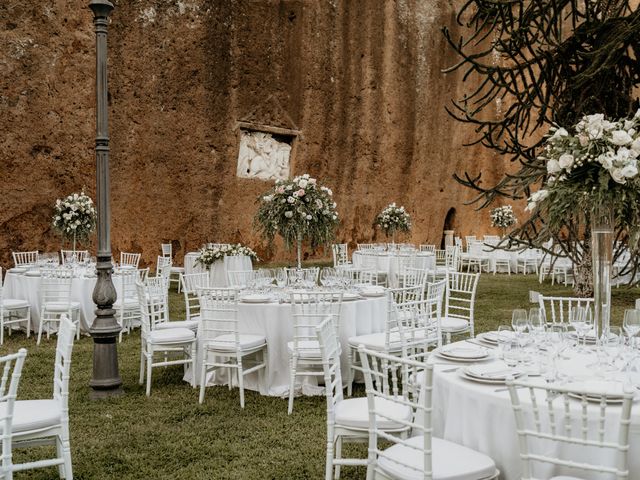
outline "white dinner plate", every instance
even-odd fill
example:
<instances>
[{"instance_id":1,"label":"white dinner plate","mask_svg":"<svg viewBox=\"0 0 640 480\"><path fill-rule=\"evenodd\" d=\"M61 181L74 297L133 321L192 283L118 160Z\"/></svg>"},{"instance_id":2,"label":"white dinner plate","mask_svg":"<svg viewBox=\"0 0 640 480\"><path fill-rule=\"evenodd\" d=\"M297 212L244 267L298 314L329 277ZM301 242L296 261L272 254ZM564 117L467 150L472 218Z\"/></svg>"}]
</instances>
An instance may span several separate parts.
<instances>
[{"instance_id":1,"label":"white dinner plate","mask_svg":"<svg viewBox=\"0 0 640 480\"><path fill-rule=\"evenodd\" d=\"M386 292L385 291L384 287L364 287L360 289L360 294L365 297L379 297L384 296Z\"/></svg>"},{"instance_id":2,"label":"white dinner plate","mask_svg":"<svg viewBox=\"0 0 640 480\"><path fill-rule=\"evenodd\" d=\"M344 301L351 301L360 299L361 297L359 294L350 292L345 292L344 294L343 292L342 299Z\"/></svg>"},{"instance_id":3,"label":"white dinner plate","mask_svg":"<svg viewBox=\"0 0 640 480\"><path fill-rule=\"evenodd\" d=\"M485 332L487 333L483 333L476 335L476 338L481 341L488 344L493 345L497 345L497 332Z\"/></svg>"},{"instance_id":4,"label":"white dinner plate","mask_svg":"<svg viewBox=\"0 0 640 480\"><path fill-rule=\"evenodd\" d=\"M485 364L481 367L486 367L484 371L488 372L486 376L481 376L480 374L483 370L476 368L482 365L472 365L459 369L458 372L459 376L467 380L478 383L496 385L500 385L505 384L507 376L512 376L516 379L524 374L516 369L508 369L503 365ZM499 375L502 372L507 372L503 375L489 376L492 371ZM493 370L489 369L493 366Z\"/></svg>"},{"instance_id":5,"label":"white dinner plate","mask_svg":"<svg viewBox=\"0 0 640 480\"><path fill-rule=\"evenodd\" d=\"M606 399L607 403L622 403L624 399L623 396L623 386L621 382L617 382L602 380L584 380L586 381L572 382L566 385L566 388L574 388L577 390L582 390L594 395L586 395L586 401L600 403L600 397L596 395L601 392L607 395ZM568 396L581 400L582 396L577 393L569 393Z\"/></svg>"},{"instance_id":6,"label":"white dinner plate","mask_svg":"<svg viewBox=\"0 0 640 480\"><path fill-rule=\"evenodd\" d=\"M489 354L489 351L483 347L469 344L469 346L465 345L457 345L449 345L442 347L438 350L441 355L445 357L468 360L478 360L486 358Z\"/></svg>"},{"instance_id":7,"label":"white dinner plate","mask_svg":"<svg viewBox=\"0 0 640 480\"><path fill-rule=\"evenodd\" d=\"M260 294L250 294L242 297L241 298L241 302L246 303L268 303L272 301L272 297L268 295Z\"/></svg>"},{"instance_id":8,"label":"white dinner plate","mask_svg":"<svg viewBox=\"0 0 640 480\"><path fill-rule=\"evenodd\" d=\"M41 272L38 270L37 270L26 271L25 275L31 277L37 277L41 276Z\"/></svg>"},{"instance_id":9,"label":"white dinner plate","mask_svg":"<svg viewBox=\"0 0 640 480\"><path fill-rule=\"evenodd\" d=\"M13 273L19 274L24 273L27 271L27 268L19 267L15 267L10 269L9 268L8 272Z\"/></svg>"}]
</instances>

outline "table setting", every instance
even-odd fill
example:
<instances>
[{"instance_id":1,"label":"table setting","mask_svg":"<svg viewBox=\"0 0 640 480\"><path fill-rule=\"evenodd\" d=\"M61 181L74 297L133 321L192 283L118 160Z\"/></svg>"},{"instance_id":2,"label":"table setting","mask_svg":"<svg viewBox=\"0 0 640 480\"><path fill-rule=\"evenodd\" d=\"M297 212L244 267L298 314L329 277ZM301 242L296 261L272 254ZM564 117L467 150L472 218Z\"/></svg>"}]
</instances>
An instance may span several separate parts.
<instances>
[{"instance_id":1,"label":"table setting","mask_svg":"<svg viewBox=\"0 0 640 480\"><path fill-rule=\"evenodd\" d=\"M493 457L505 480L519 479L521 474L514 417L506 382L511 379L533 385L553 385L578 391L588 391L604 395L614 414L625 393L634 392L640 398L640 347L637 336L640 331L640 310L626 310L623 327L610 326L599 338L595 337L592 317L586 312L576 310L568 324L546 324L539 309L513 311L512 325L500 325L497 330L478 334L475 338L452 343L434 350L429 360L434 366L433 406L434 410L434 434L448 440L462 443ZM640 474L640 412L634 410L632 416L630 465L632 478ZM602 396L586 396L586 407L578 394L569 394L568 409L599 409ZM571 473L557 468L544 474L549 476Z\"/></svg>"}]
</instances>

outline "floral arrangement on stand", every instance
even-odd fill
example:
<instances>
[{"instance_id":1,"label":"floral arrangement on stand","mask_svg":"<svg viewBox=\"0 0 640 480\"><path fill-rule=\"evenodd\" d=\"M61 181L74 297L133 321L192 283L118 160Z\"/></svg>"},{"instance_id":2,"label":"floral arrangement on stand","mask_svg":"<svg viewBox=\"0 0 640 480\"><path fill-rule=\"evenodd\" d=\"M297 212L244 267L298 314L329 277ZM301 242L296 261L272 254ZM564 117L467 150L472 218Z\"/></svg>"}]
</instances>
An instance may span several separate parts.
<instances>
[{"instance_id":1,"label":"floral arrangement on stand","mask_svg":"<svg viewBox=\"0 0 640 480\"><path fill-rule=\"evenodd\" d=\"M76 241L86 241L96 228L96 219L97 215L92 199L83 192L75 193L69 195L63 199L57 199L54 207L53 228L59 232L65 238L73 241L73 249L75 252L76 246Z\"/></svg>"},{"instance_id":2,"label":"floral arrangement on stand","mask_svg":"<svg viewBox=\"0 0 640 480\"><path fill-rule=\"evenodd\" d=\"M638 165L640 153L640 109L632 118L615 121L607 120L603 114L585 115L573 129L553 128L539 159L546 163L547 178L541 189L531 195L528 200L527 210L545 219L544 227L548 233L557 236L564 230L576 229L576 225L591 225L591 250L595 304L595 318L604 332L609 326L610 276L608 268L612 261L612 252L615 230L619 239L626 239L630 250L637 250L640 227L640 180Z\"/></svg>"},{"instance_id":3,"label":"floral arrangement on stand","mask_svg":"<svg viewBox=\"0 0 640 480\"><path fill-rule=\"evenodd\" d=\"M395 241L395 232L409 233L411 229L411 220L409 215L406 211L404 206L397 207L394 202L385 207L377 216L374 224L380 227L387 237L392 237L393 244Z\"/></svg>"},{"instance_id":4,"label":"floral arrangement on stand","mask_svg":"<svg viewBox=\"0 0 640 480\"><path fill-rule=\"evenodd\" d=\"M207 269L210 269L211 265L217 261L222 259L226 256L240 256L242 255L250 257L253 261L260 261L255 251L248 247L241 244L224 244L211 247L205 246L199 250L199 254L194 263L201 265Z\"/></svg>"},{"instance_id":5,"label":"floral arrangement on stand","mask_svg":"<svg viewBox=\"0 0 640 480\"><path fill-rule=\"evenodd\" d=\"M287 248L297 245L297 266L301 268L302 241L309 241L313 247L329 243L334 237L336 229L339 223L339 218L331 189L321 185L316 179L305 174L296 177L291 180L277 180L273 188L258 198L258 209L255 215L254 224L261 235L271 243L276 235L280 235L283 239Z\"/></svg>"},{"instance_id":6,"label":"floral arrangement on stand","mask_svg":"<svg viewBox=\"0 0 640 480\"><path fill-rule=\"evenodd\" d=\"M517 219L514 213L511 205L504 205L506 206L497 207L491 210L490 215L492 223L492 227L497 227L503 230L503 236L505 235L506 229L511 227L517 223Z\"/></svg>"}]
</instances>

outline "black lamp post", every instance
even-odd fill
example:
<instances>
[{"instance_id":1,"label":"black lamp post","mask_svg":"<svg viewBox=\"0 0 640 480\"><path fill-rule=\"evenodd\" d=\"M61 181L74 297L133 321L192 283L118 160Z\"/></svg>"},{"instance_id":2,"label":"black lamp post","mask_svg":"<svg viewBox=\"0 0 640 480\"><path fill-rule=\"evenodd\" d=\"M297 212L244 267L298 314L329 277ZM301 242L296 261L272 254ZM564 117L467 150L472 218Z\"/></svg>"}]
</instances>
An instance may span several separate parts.
<instances>
[{"instance_id":1,"label":"black lamp post","mask_svg":"<svg viewBox=\"0 0 640 480\"><path fill-rule=\"evenodd\" d=\"M96 316L90 331L94 341L93 374L90 383L92 389L91 398L99 399L123 394L121 387L122 382L119 373L116 341L120 328L115 319L113 305L116 299L116 292L111 278L112 272L110 236L109 138L108 133L107 76L107 37L108 17L114 7L108 0L91 0L89 6L93 12L96 37L96 165L97 229L98 244L97 259L97 280L93 295L93 300L97 307Z\"/></svg>"}]
</instances>

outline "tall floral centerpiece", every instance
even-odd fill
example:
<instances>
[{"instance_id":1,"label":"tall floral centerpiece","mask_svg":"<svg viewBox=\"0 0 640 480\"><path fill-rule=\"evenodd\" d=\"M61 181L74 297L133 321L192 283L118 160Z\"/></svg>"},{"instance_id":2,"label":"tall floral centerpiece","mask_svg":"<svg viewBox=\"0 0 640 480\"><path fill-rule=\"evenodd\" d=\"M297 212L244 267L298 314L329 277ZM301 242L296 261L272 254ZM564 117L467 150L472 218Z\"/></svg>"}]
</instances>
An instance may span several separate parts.
<instances>
[{"instance_id":1,"label":"tall floral centerpiece","mask_svg":"<svg viewBox=\"0 0 640 480\"><path fill-rule=\"evenodd\" d=\"M306 174L296 177L291 180L277 180L273 188L258 198L258 209L254 219L254 223L259 232L271 243L277 234L282 237L287 248L297 245L297 266L301 269L302 249L302 241L309 241L313 247L329 243L334 237L339 220L331 189L320 185L316 179Z\"/></svg>"},{"instance_id":2,"label":"tall floral centerpiece","mask_svg":"<svg viewBox=\"0 0 640 480\"><path fill-rule=\"evenodd\" d=\"M242 255L250 257L252 260L259 261L259 259L255 251L248 247L241 244L223 244L210 247L209 246L205 246L200 249L199 254L195 261L196 264L202 265L205 269L210 270L212 264L226 256L238 256Z\"/></svg>"},{"instance_id":3,"label":"tall floral centerpiece","mask_svg":"<svg viewBox=\"0 0 640 480\"><path fill-rule=\"evenodd\" d=\"M517 219L514 213L511 205L504 205L506 206L497 207L491 210L490 214L492 225L493 227L497 227L501 229L504 238L507 229L513 226L517 223Z\"/></svg>"},{"instance_id":4,"label":"tall floral centerpiece","mask_svg":"<svg viewBox=\"0 0 640 480\"><path fill-rule=\"evenodd\" d=\"M53 228L60 232L63 237L73 242L73 250L76 251L76 241L86 241L96 228L96 211L92 199L83 192L79 193L74 193L63 199L57 199L54 207Z\"/></svg>"},{"instance_id":5,"label":"tall floral centerpiece","mask_svg":"<svg viewBox=\"0 0 640 480\"><path fill-rule=\"evenodd\" d=\"M530 196L527 210L542 209L551 231L559 232L563 229L571 228L571 222L567 222L567 214L584 214L590 223L591 233L591 249L593 269L594 311L595 324L605 333L609 327L611 294L611 275L614 229L623 230L631 248L637 246L640 230L640 178L638 174L638 158L640 154L640 109L633 118L610 122L601 114L587 115L572 129L554 128L546 142L545 149L541 159L545 161L548 175L544 187Z\"/></svg>"},{"instance_id":6,"label":"tall floral centerpiece","mask_svg":"<svg viewBox=\"0 0 640 480\"><path fill-rule=\"evenodd\" d=\"M387 237L391 237L394 244L395 242L395 236L396 232L409 233L411 229L411 220L409 215L406 211L404 206L397 207L395 203L391 203L380 212L376 218L375 225L380 227Z\"/></svg>"}]
</instances>

